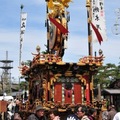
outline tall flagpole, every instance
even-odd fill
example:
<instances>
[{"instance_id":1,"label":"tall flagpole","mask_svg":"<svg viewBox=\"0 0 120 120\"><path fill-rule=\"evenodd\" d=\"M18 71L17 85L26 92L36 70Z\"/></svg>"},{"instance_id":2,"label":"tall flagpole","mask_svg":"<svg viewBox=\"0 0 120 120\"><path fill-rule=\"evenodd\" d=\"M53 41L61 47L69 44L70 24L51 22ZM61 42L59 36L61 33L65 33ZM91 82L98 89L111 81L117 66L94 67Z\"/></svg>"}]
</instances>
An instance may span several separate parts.
<instances>
[{"instance_id":1,"label":"tall flagpole","mask_svg":"<svg viewBox=\"0 0 120 120\"><path fill-rule=\"evenodd\" d=\"M45 0L46 2L46 20L47 34L47 53L49 54L50 53L49 46L50 33L49 32L49 26L48 13L48 4L49 0ZM50 77L49 68L49 64L48 66L48 71L47 75L48 79L48 97L47 95L49 101L50 99Z\"/></svg>"},{"instance_id":2,"label":"tall flagpole","mask_svg":"<svg viewBox=\"0 0 120 120\"><path fill-rule=\"evenodd\" d=\"M21 39L21 14L22 14L22 10L23 10L24 6L22 5L20 6L21 11L20 11L20 49L19 49L19 68L21 66L21 58L22 58L21 56L22 56L22 42L23 40ZM19 76L19 92L20 92L20 76ZM20 95L20 94L19 94ZM19 96L20 97L20 96Z\"/></svg>"},{"instance_id":3,"label":"tall flagpole","mask_svg":"<svg viewBox=\"0 0 120 120\"><path fill-rule=\"evenodd\" d=\"M88 30L88 50L89 56L92 56L92 39L90 26L91 14L91 0L86 0L86 4L87 12L87 16Z\"/></svg>"},{"instance_id":4,"label":"tall flagpole","mask_svg":"<svg viewBox=\"0 0 120 120\"><path fill-rule=\"evenodd\" d=\"M47 33L47 53L50 53L49 46L49 37L50 39L49 31L49 27L48 14L48 0L46 0L46 21Z\"/></svg>"},{"instance_id":5,"label":"tall flagpole","mask_svg":"<svg viewBox=\"0 0 120 120\"><path fill-rule=\"evenodd\" d=\"M20 7L21 10L20 15L20 47L19 60L19 67L21 65L21 61L22 49L22 45L21 32L21 17L22 11L24 7L22 4Z\"/></svg>"},{"instance_id":6,"label":"tall flagpole","mask_svg":"<svg viewBox=\"0 0 120 120\"><path fill-rule=\"evenodd\" d=\"M86 0L87 16L87 20L88 28L88 52L90 57L92 57L92 38L90 24L92 18L91 17L91 0ZM87 84L88 88L87 86L88 90L86 91L89 91L85 94L88 94L86 95L91 97L86 98L88 102L92 102L92 92L90 84L92 84L92 74L90 70L89 75L89 77L87 81Z\"/></svg>"}]
</instances>

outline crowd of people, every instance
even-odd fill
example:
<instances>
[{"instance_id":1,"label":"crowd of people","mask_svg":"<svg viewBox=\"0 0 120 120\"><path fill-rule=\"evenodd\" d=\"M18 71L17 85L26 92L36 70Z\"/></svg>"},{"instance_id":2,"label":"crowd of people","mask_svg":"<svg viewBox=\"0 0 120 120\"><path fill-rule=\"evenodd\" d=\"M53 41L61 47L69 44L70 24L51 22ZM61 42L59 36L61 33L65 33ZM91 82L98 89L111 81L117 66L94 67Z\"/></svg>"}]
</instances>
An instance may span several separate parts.
<instances>
[{"instance_id":1,"label":"crowd of people","mask_svg":"<svg viewBox=\"0 0 120 120\"><path fill-rule=\"evenodd\" d=\"M98 109L92 106L90 106L79 104L73 107L75 108L73 109L70 108L68 111L67 109L67 114L64 114L64 118L62 115L60 111L59 112L57 108L51 108L51 109L46 111L46 110L43 106L39 105L35 107L34 112L33 112L26 117L28 118L24 118L19 108L20 101L17 98L16 100L9 102L9 104L7 106L7 111L5 115L7 116L3 119L6 120L120 120L120 112L117 112L115 106L113 105L109 105L107 109L103 111L101 109L101 111L98 111ZM3 120L1 117L0 120ZM100 112L101 112L101 116L100 113Z\"/></svg>"},{"instance_id":2,"label":"crowd of people","mask_svg":"<svg viewBox=\"0 0 120 120\"><path fill-rule=\"evenodd\" d=\"M19 111L20 113L19 108L20 103L19 99L12 99L7 101L5 102L7 102L6 105L6 112L1 112L0 115L0 120L15 120L14 117L16 117L20 116L20 115ZM20 120L22 120L21 118Z\"/></svg>"},{"instance_id":3,"label":"crowd of people","mask_svg":"<svg viewBox=\"0 0 120 120\"><path fill-rule=\"evenodd\" d=\"M96 110L95 108L84 105L76 105L74 109L74 112L69 113L64 119L65 120L120 120L120 112L117 112L114 105L109 105L107 110L106 111L107 115L106 113L106 117L104 117L103 113L105 112L103 111L100 112L102 113L101 118L98 114L97 108ZM45 109L41 106L37 106L36 109L35 113L29 116L28 119L29 120L64 120L62 119L61 118L61 117L58 111L56 110L58 109L52 109L48 112L48 116L46 118L44 110Z\"/></svg>"},{"instance_id":4,"label":"crowd of people","mask_svg":"<svg viewBox=\"0 0 120 120\"><path fill-rule=\"evenodd\" d=\"M102 120L120 120L120 112L115 109L117 108L113 105L109 105L107 110L102 112Z\"/></svg>"},{"instance_id":5,"label":"crowd of people","mask_svg":"<svg viewBox=\"0 0 120 120\"><path fill-rule=\"evenodd\" d=\"M73 114L72 112L66 116L65 116L64 120L95 120L96 114L97 116L97 111L93 108L88 108L84 105L79 105L75 106ZM35 112L36 113L31 114L28 118L28 120L58 120L63 120L63 118L61 119L61 118L60 114L56 108L52 108L49 112L48 110L47 116L45 116L45 109L41 106L37 106Z\"/></svg>"}]
</instances>

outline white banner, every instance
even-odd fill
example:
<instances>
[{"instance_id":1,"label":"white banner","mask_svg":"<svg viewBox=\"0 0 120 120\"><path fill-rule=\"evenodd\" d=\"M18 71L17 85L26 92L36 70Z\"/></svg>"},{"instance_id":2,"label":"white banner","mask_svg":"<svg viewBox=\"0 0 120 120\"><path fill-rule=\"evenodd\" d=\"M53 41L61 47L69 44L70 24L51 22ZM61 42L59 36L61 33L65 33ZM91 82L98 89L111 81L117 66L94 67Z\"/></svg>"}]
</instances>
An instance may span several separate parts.
<instances>
[{"instance_id":1,"label":"white banner","mask_svg":"<svg viewBox=\"0 0 120 120\"><path fill-rule=\"evenodd\" d=\"M92 0L92 22L98 30L100 33L103 39L103 41L106 41L107 40L106 31L105 17L104 8L104 0ZM92 41L98 41L95 33L93 29L92 32Z\"/></svg>"},{"instance_id":2,"label":"white banner","mask_svg":"<svg viewBox=\"0 0 120 120\"><path fill-rule=\"evenodd\" d=\"M20 32L20 41L22 42L24 40L24 36L26 27L27 13L23 12L21 14L21 19Z\"/></svg>"}]
</instances>

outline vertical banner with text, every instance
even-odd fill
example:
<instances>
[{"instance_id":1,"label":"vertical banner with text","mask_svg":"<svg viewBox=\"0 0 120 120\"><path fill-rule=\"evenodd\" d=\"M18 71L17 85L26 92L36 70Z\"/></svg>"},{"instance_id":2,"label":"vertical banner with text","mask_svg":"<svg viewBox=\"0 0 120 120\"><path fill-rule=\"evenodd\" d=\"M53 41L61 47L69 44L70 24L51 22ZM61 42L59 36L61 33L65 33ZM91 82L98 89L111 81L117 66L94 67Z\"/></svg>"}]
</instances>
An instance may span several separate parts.
<instances>
[{"instance_id":1,"label":"vertical banner with text","mask_svg":"<svg viewBox=\"0 0 120 120\"><path fill-rule=\"evenodd\" d=\"M92 22L96 28L97 28L101 35L103 39L103 41L106 41L107 40L106 31L105 17L104 8L104 0L92 0ZM93 41L98 41L97 38L97 37L94 31L92 29L92 41L95 42Z\"/></svg>"},{"instance_id":2,"label":"vertical banner with text","mask_svg":"<svg viewBox=\"0 0 120 120\"><path fill-rule=\"evenodd\" d=\"M23 12L21 14L21 18L20 31L20 38L21 44L22 45L23 40L24 42L24 37L26 26L27 17L27 13ZM21 47L22 47L23 46L21 46Z\"/></svg>"}]
</instances>

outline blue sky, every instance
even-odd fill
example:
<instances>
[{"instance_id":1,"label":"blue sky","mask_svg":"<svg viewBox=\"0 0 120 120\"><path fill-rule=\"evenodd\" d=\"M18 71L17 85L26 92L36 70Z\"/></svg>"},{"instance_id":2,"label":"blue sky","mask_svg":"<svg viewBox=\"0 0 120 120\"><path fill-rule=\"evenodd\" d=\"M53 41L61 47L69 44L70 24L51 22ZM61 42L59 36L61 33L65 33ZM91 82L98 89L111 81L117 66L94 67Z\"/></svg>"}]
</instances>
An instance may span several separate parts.
<instances>
[{"instance_id":1,"label":"blue sky","mask_svg":"<svg viewBox=\"0 0 120 120\"><path fill-rule=\"evenodd\" d=\"M36 53L36 45L40 45L42 51L43 51L47 48L43 45L47 43L47 41L46 37L47 37L45 25L46 13L46 6L45 0L0 0L1 5L0 10L0 60L2 60L6 59L6 51L8 51L8 59L13 60L13 68L11 71L11 76L15 78L17 80L19 76L19 70L18 68L19 64L19 60L20 28L20 7L23 3L24 7L23 11L28 13L25 35L25 38L23 43L22 54L22 61L31 60L32 60L33 57L31 53ZM73 0L73 1L68 9L70 13L69 31L68 42L68 49L66 49L63 59L64 62L78 62L79 58L83 57L88 55L88 44L87 27L86 10L85 3L86 5L86 0ZM116 35L112 33L112 29L116 19L115 9L120 8L119 0L104 0L105 4L104 3L105 9L106 31L108 40L104 42L103 42L101 46L97 43L93 43L93 54L95 50L97 53L99 49L102 49L105 57L104 62L104 64L108 63L112 63L118 65L119 61L120 53L120 34ZM119 23L120 25L120 21L119 19Z\"/></svg>"}]
</instances>

